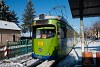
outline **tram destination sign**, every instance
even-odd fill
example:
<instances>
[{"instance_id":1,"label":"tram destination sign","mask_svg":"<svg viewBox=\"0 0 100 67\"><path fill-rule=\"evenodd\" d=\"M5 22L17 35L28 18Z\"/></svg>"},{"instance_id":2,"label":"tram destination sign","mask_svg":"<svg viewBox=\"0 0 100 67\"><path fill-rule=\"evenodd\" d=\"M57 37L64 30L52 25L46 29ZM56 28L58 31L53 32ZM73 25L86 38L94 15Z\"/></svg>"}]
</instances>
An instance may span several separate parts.
<instances>
[{"instance_id":1,"label":"tram destination sign","mask_svg":"<svg viewBox=\"0 0 100 67\"><path fill-rule=\"evenodd\" d=\"M41 25L48 24L48 20L38 20L37 22L36 20L36 25Z\"/></svg>"}]
</instances>

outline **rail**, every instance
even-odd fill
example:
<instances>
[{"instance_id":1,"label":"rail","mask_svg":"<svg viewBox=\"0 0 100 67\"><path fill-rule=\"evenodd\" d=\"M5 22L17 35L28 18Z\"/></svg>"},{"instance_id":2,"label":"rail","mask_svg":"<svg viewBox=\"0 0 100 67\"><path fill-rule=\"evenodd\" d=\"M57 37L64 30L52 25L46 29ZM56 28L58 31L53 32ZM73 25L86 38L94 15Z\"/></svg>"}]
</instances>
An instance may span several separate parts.
<instances>
[{"instance_id":1,"label":"rail","mask_svg":"<svg viewBox=\"0 0 100 67\"><path fill-rule=\"evenodd\" d=\"M35 67L44 62L46 60L39 59L39 60L27 67Z\"/></svg>"}]
</instances>

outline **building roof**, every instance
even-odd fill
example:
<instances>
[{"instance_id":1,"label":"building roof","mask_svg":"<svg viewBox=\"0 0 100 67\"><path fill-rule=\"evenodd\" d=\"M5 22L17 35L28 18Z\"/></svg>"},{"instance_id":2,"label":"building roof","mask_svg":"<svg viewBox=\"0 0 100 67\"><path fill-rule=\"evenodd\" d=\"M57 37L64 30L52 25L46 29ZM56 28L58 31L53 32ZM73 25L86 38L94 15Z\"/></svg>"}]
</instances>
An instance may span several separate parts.
<instances>
[{"instance_id":1,"label":"building roof","mask_svg":"<svg viewBox=\"0 0 100 67\"><path fill-rule=\"evenodd\" d=\"M83 17L87 17L100 16L100 0L68 0L69 2L69 3L71 10L73 18L79 18L80 16L80 9L84 10L83 11Z\"/></svg>"},{"instance_id":2,"label":"building roof","mask_svg":"<svg viewBox=\"0 0 100 67\"><path fill-rule=\"evenodd\" d=\"M11 22L0 20L0 29L5 29L18 30L22 30L13 22Z\"/></svg>"}]
</instances>

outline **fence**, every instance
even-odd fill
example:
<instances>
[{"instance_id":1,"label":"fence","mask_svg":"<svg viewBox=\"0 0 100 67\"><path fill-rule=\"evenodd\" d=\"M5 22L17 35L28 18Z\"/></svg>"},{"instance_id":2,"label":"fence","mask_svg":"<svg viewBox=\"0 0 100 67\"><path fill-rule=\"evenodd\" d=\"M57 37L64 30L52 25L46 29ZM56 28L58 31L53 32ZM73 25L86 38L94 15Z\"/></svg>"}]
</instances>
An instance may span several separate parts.
<instances>
[{"instance_id":1,"label":"fence","mask_svg":"<svg viewBox=\"0 0 100 67\"><path fill-rule=\"evenodd\" d=\"M9 59L10 58L15 57L21 55L26 54L30 52L32 52L32 41L30 40L22 40L20 41L15 42L7 41L7 42L6 46L2 46L0 49L0 60L4 59L5 58ZM1 54L1 52L2 52L2 53Z\"/></svg>"}]
</instances>

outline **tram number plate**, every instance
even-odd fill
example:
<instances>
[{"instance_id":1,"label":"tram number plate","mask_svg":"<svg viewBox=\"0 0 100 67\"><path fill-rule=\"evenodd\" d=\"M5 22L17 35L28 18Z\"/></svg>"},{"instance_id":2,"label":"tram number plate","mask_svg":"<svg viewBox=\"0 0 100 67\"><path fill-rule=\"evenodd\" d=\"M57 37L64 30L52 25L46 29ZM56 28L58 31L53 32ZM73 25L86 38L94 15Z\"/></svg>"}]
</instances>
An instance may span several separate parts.
<instances>
[{"instance_id":1,"label":"tram number plate","mask_svg":"<svg viewBox=\"0 0 100 67\"><path fill-rule=\"evenodd\" d=\"M42 56L38 56L38 58L42 58Z\"/></svg>"}]
</instances>

